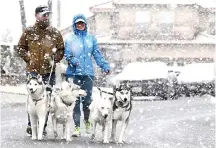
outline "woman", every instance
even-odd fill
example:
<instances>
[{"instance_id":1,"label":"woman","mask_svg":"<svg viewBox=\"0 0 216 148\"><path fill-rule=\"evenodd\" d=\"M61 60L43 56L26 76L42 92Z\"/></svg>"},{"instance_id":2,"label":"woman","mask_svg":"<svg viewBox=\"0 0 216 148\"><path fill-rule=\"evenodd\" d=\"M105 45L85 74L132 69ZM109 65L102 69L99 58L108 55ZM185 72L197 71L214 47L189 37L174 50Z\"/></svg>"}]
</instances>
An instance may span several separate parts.
<instances>
[{"instance_id":1,"label":"woman","mask_svg":"<svg viewBox=\"0 0 216 148\"><path fill-rule=\"evenodd\" d=\"M89 105L90 105L92 101L91 96L92 98L92 92L94 76L94 72L92 60L92 56L94 58L97 64L106 74L110 74L110 67L108 63L104 58L99 49L98 46L97 40L95 36L87 32L87 22L85 16L81 14L77 14L79 15L74 16L72 25L74 34L69 35L65 42L65 57L68 62L68 66L66 72L66 79L71 78L73 78L74 83L80 85L82 89L86 91L87 92L87 96L82 98L83 109L84 115L84 121L86 128L86 133L90 133L89 113L90 115ZM75 130L72 136L75 137L80 136L80 118L81 114L80 107L80 98L78 98L74 110L73 117L75 124Z\"/></svg>"}]
</instances>

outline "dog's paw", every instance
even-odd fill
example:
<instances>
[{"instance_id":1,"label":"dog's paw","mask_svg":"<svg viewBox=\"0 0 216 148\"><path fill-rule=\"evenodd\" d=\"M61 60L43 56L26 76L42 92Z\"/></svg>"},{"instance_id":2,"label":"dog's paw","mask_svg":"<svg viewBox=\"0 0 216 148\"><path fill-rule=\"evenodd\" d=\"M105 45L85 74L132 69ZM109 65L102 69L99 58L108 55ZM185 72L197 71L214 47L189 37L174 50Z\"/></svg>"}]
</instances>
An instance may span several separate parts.
<instances>
[{"instance_id":1,"label":"dog's paw","mask_svg":"<svg viewBox=\"0 0 216 148\"><path fill-rule=\"evenodd\" d=\"M115 143L116 143L116 140L115 139L111 137L110 140L110 142Z\"/></svg>"},{"instance_id":2,"label":"dog's paw","mask_svg":"<svg viewBox=\"0 0 216 148\"><path fill-rule=\"evenodd\" d=\"M72 139L70 138L66 138L67 143L68 142L72 141Z\"/></svg>"},{"instance_id":3,"label":"dog's paw","mask_svg":"<svg viewBox=\"0 0 216 148\"><path fill-rule=\"evenodd\" d=\"M30 139L35 140L38 138L36 136L31 136L33 137Z\"/></svg>"},{"instance_id":4,"label":"dog's paw","mask_svg":"<svg viewBox=\"0 0 216 148\"><path fill-rule=\"evenodd\" d=\"M122 145L124 144L124 141L120 140L117 142L117 144Z\"/></svg>"},{"instance_id":5,"label":"dog's paw","mask_svg":"<svg viewBox=\"0 0 216 148\"><path fill-rule=\"evenodd\" d=\"M56 132L54 132L54 138L57 138L58 137L58 133Z\"/></svg>"},{"instance_id":6,"label":"dog's paw","mask_svg":"<svg viewBox=\"0 0 216 148\"><path fill-rule=\"evenodd\" d=\"M39 142L40 141L43 140L43 137L38 137Z\"/></svg>"},{"instance_id":7,"label":"dog's paw","mask_svg":"<svg viewBox=\"0 0 216 148\"><path fill-rule=\"evenodd\" d=\"M90 138L92 140L96 139L95 138L95 135L93 133Z\"/></svg>"},{"instance_id":8,"label":"dog's paw","mask_svg":"<svg viewBox=\"0 0 216 148\"><path fill-rule=\"evenodd\" d=\"M108 144L109 142L109 140L103 140L103 141L104 144Z\"/></svg>"}]
</instances>

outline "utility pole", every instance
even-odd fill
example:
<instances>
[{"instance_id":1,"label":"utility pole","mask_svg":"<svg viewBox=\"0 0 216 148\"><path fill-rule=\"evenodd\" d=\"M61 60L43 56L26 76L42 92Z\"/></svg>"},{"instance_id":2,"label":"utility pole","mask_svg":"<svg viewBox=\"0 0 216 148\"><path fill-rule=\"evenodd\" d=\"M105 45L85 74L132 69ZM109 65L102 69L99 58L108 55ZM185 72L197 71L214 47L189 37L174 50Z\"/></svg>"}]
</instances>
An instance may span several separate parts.
<instances>
[{"instance_id":1,"label":"utility pole","mask_svg":"<svg viewBox=\"0 0 216 148\"><path fill-rule=\"evenodd\" d=\"M52 6L53 2L52 4L53 1L52 0L48 0L48 7L51 12L52 12ZM52 16L51 14L49 18L50 20L50 24L52 24Z\"/></svg>"},{"instance_id":2,"label":"utility pole","mask_svg":"<svg viewBox=\"0 0 216 148\"><path fill-rule=\"evenodd\" d=\"M24 0L19 0L20 8L21 19L22 29L23 31L26 27L26 18L24 4Z\"/></svg>"},{"instance_id":3,"label":"utility pole","mask_svg":"<svg viewBox=\"0 0 216 148\"><path fill-rule=\"evenodd\" d=\"M61 1L59 0L57 0L57 28L59 29L61 26Z\"/></svg>"}]
</instances>

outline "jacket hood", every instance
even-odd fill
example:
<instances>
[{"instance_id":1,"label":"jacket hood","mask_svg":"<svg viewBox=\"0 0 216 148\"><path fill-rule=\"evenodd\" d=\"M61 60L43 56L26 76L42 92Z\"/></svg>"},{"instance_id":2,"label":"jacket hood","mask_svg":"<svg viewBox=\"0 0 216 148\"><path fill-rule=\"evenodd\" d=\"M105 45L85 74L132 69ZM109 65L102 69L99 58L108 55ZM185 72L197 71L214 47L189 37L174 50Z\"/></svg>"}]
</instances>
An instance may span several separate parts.
<instances>
[{"instance_id":1,"label":"jacket hood","mask_svg":"<svg viewBox=\"0 0 216 148\"><path fill-rule=\"evenodd\" d=\"M82 14L78 14L74 16L73 19L72 26L74 33L74 34L79 35L86 35L87 33L88 26L87 25L87 21L86 17ZM85 30L81 31L81 30L76 29L75 24L75 22L79 19L81 19L85 21L86 26Z\"/></svg>"}]
</instances>

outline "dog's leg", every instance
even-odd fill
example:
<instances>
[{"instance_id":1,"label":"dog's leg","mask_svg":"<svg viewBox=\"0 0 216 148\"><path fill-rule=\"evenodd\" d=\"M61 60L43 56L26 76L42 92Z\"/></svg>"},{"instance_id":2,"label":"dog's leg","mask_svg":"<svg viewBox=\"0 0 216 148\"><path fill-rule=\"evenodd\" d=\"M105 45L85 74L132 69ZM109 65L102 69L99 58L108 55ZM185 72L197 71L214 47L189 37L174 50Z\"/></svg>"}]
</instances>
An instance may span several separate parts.
<instances>
[{"instance_id":1,"label":"dog's leg","mask_svg":"<svg viewBox=\"0 0 216 148\"><path fill-rule=\"evenodd\" d=\"M39 115L38 119L39 117L39 122L38 135L38 140L42 140L43 138L43 132L46 118L46 116ZM47 113L43 114L46 115L46 114Z\"/></svg>"},{"instance_id":2,"label":"dog's leg","mask_svg":"<svg viewBox=\"0 0 216 148\"><path fill-rule=\"evenodd\" d=\"M105 122L103 128L103 134L104 138L103 143L109 143L108 136L108 122Z\"/></svg>"},{"instance_id":3,"label":"dog's leg","mask_svg":"<svg viewBox=\"0 0 216 148\"><path fill-rule=\"evenodd\" d=\"M32 131L32 140L36 140L37 138L37 134L38 136L37 131L37 126L38 128L37 124L38 126L37 121L37 117L34 115L32 115L30 114L31 127Z\"/></svg>"},{"instance_id":4,"label":"dog's leg","mask_svg":"<svg viewBox=\"0 0 216 148\"><path fill-rule=\"evenodd\" d=\"M70 122L72 120L68 120L66 124L65 130L66 140L67 141L71 141L71 137L70 132L71 131Z\"/></svg>"},{"instance_id":5,"label":"dog's leg","mask_svg":"<svg viewBox=\"0 0 216 148\"><path fill-rule=\"evenodd\" d=\"M63 126L63 139L66 139L67 138L66 131L66 123L64 123Z\"/></svg>"},{"instance_id":6,"label":"dog's leg","mask_svg":"<svg viewBox=\"0 0 216 148\"><path fill-rule=\"evenodd\" d=\"M124 121L126 122L122 121L122 126L119 138L118 143L122 144L123 142L123 136L128 123L128 120Z\"/></svg>"},{"instance_id":7,"label":"dog's leg","mask_svg":"<svg viewBox=\"0 0 216 148\"><path fill-rule=\"evenodd\" d=\"M114 120L113 118L112 123L112 127L111 136L110 140L113 142L115 142L116 136L116 132L117 120Z\"/></svg>"},{"instance_id":8,"label":"dog's leg","mask_svg":"<svg viewBox=\"0 0 216 148\"><path fill-rule=\"evenodd\" d=\"M54 138L56 139L58 137L57 130L57 120L54 116L56 115L53 115L52 120L53 128Z\"/></svg>"},{"instance_id":9,"label":"dog's leg","mask_svg":"<svg viewBox=\"0 0 216 148\"><path fill-rule=\"evenodd\" d=\"M92 124L92 129L93 127L91 138L92 141L95 137L96 127L97 122L95 121L93 121Z\"/></svg>"}]
</instances>

